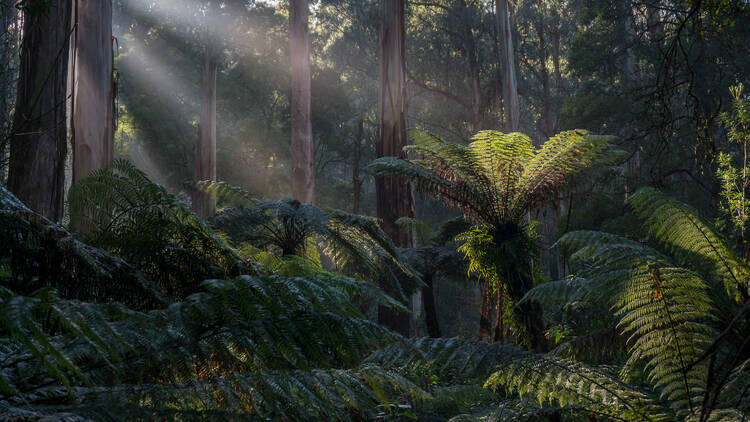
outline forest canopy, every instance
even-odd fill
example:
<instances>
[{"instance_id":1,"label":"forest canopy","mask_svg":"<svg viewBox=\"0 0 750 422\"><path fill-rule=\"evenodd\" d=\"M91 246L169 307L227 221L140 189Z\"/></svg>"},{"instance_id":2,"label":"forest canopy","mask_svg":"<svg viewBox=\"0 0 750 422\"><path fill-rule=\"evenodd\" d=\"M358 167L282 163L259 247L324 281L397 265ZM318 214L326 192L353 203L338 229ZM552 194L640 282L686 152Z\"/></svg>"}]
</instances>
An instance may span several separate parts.
<instances>
[{"instance_id":1,"label":"forest canopy","mask_svg":"<svg viewBox=\"0 0 750 422\"><path fill-rule=\"evenodd\" d=\"M0 11L0 421L215 421L238 420L311 421L750 421L750 95L750 2L737 0L3 0Z\"/></svg>"}]
</instances>

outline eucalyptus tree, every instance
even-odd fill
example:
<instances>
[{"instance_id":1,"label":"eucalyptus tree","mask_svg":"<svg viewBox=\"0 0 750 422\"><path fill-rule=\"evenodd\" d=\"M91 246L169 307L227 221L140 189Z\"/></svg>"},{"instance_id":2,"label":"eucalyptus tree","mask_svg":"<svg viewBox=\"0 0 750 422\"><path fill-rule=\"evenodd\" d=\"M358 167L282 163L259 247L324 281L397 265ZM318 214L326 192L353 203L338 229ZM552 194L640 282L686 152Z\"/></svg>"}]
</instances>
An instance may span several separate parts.
<instances>
[{"instance_id":1,"label":"eucalyptus tree","mask_svg":"<svg viewBox=\"0 0 750 422\"><path fill-rule=\"evenodd\" d=\"M71 125L73 165L72 184L86 177L94 170L109 167L113 159L115 115L114 100L112 18L112 4L110 0L75 0L73 20L71 85Z\"/></svg>"},{"instance_id":2,"label":"eucalyptus tree","mask_svg":"<svg viewBox=\"0 0 750 422\"><path fill-rule=\"evenodd\" d=\"M289 33L291 73L291 127L292 193L294 198L304 203L312 203L314 199L315 178L314 159L314 148L312 136L310 76L310 41L308 25L308 7L307 0L290 0L289 7Z\"/></svg>"},{"instance_id":3,"label":"eucalyptus tree","mask_svg":"<svg viewBox=\"0 0 750 422\"><path fill-rule=\"evenodd\" d=\"M10 145L10 155L8 179L8 189L33 210L54 221L61 220L63 211L64 167L67 150L66 99L71 13L71 1L51 0L44 2L25 2L21 4L23 22L22 41L17 93Z\"/></svg>"}]
</instances>

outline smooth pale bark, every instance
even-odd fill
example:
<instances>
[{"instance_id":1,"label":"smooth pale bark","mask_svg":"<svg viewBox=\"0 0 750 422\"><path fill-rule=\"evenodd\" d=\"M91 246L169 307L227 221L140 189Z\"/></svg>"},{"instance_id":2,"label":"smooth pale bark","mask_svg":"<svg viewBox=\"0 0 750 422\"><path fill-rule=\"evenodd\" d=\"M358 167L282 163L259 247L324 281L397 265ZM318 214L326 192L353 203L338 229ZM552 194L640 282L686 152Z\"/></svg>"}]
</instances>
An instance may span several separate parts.
<instances>
[{"instance_id":1,"label":"smooth pale bark","mask_svg":"<svg viewBox=\"0 0 750 422\"><path fill-rule=\"evenodd\" d=\"M518 95L513 42L509 6L507 0L496 0L495 4L496 8L497 29L499 34L502 83L505 121L504 128L506 132L515 132L519 129L520 113Z\"/></svg>"},{"instance_id":2,"label":"smooth pale bark","mask_svg":"<svg viewBox=\"0 0 750 422\"><path fill-rule=\"evenodd\" d=\"M381 69L381 86L379 138L376 145L376 157L392 156L405 157L403 149L408 143L406 132L406 112L405 89L406 82L404 41L405 37L405 20L404 0L383 0L384 10L380 43ZM395 223L399 217L409 217L414 218L416 214L414 201L410 185L401 179L384 176L375 176L377 215L386 234L388 234L397 246L406 247L413 246L413 240L409 231L401 228ZM379 322L394 330L406 335L409 330L409 318L407 314L395 311L389 308L379 307Z\"/></svg>"},{"instance_id":3,"label":"smooth pale bark","mask_svg":"<svg viewBox=\"0 0 750 422\"><path fill-rule=\"evenodd\" d=\"M8 188L31 209L54 221L60 221L62 217L64 190L64 166L67 149L66 102L70 32L71 2L63 0L50 0L44 13L24 13L23 37L17 94L10 149Z\"/></svg>"},{"instance_id":4,"label":"smooth pale bark","mask_svg":"<svg viewBox=\"0 0 750 422\"><path fill-rule=\"evenodd\" d=\"M361 116L357 125L357 133L355 141L355 150L352 174L353 196L353 214L359 214L361 188L362 182L360 178L361 143L363 136L364 124L364 120Z\"/></svg>"},{"instance_id":5,"label":"smooth pale bark","mask_svg":"<svg viewBox=\"0 0 750 422\"><path fill-rule=\"evenodd\" d=\"M77 23L74 42L73 86L72 98L73 102L72 132L73 138L73 184L88 176L92 171L111 166L113 156L114 116L114 90L112 74L113 68L112 35L112 12L110 0L77 0L77 5L74 11L74 23Z\"/></svg>"},{"instance_id":6,"label":"smooth pale bark","mask_svg":"<svg viewBox=\"0 0 750 422\"><path fill-rule=\"evenodd\" d=\"M291 145L292 167L292 192L294 199L304 203L312 203L314 199L314 147L312 138L310 77L310 44L307 12L308 14L307 0L290 0L290 26L291 84L291 118L292 134Z\"/></svg>"},{"instance_id":7,"label":"smooth pale bark","mask_svg":"<svg viewBox=\"0 0 750 422\"><path fill-rule=\"evenodd\" d=\"M194 175L196 181L211 180L216 181L216 77L218 65L217 57L210 48L206 46L204 60L204 65L202 81L201 110L199 131L199 138L195 148ZM192 209L199 217L204 218L214 213L216 206L215 200L212 195L194 189L192 197Z\"/></svg>"}]
</instances>

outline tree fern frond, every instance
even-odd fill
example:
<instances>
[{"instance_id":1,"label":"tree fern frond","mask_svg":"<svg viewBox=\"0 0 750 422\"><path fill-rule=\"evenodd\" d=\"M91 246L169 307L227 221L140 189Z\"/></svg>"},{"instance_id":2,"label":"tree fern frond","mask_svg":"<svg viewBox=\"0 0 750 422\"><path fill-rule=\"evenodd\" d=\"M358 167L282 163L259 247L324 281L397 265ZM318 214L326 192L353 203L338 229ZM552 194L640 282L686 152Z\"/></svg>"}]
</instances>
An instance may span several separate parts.
<instances>
[{"instance_id":1,"label":"tree fern frond","mask_svg":"<svg viewBox=\"0 0 750 422\"><path fill-rule=\"evenodd\" d=\"M498 370L490 376L485 385L496 390L503 389L510 394L516 393L523 397L527 395L536 398L538 403L553 402L562 407L569 405L576 405L595 415L602 415L618 420L652 421L673 419L675 415L654 397L647 392L622 382L611 372L591 367L572 361L529 353L524 357L503 363Z\"/></svg>"},{"instance_id":2,"label":"tree fern frond","mask_svg":"<svg viewBox=\"0 0 750 422\"><path fill-rule=\"evenodd\" d=\"M259 201L253 197L251 193L245 189L222 181L203 180L196 183L195 188L202 192L209 194L233 206L251 206L255 204Z\"/></svg>"},{"instance_id":3,"label":"tree fern frond","mask_svg":"<svg viewBox=\"0 0 750 422\"><path fill-rule=\"evenodd\" d=\"M693 208L672 199L652 188L641 188L628 199L628 203L642 219L651 236L671 253L679 265L690 266L703 273L714 282L723 284L731 298L738 294L745 301L750 297L746 280L750 271L733 252L718 232L713 229Z\"/></svg>"},{"instance_id":4,"label":"tree fern frond","mask_svg":"<svg viewBox=\"0 0 750 422\"><path fill-rule=\"evenodd\" d=\"M535 208L548 199L550 195L559 189L571 177L601 161L606 157L609 144L614 138L610 136L593 135L584 130L576 130L562 132L548 139L524 168L519 181L518 192L515 198L513 213L514 218L520 218L530 209Z\"/></svg>"}]
</instances>

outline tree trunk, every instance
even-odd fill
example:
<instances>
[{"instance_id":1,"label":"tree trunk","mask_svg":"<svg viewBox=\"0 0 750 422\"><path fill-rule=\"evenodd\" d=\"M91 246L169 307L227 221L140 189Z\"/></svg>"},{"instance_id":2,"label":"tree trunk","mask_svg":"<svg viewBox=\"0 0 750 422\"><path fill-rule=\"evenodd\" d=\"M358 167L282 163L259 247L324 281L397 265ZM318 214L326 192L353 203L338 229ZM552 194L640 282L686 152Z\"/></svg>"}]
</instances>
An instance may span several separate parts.
<instances>
[{"instance_id":1,"label":"tree trunk","mask_svg":"<svg viewBox=\"0 0 750 422\"><path fill-rule=\"evenodd\" d=\"M66 94L68 70L68 53L71 13L71 1L50 0L45 11L32 13L24 9L24 22L17 96L11 140L8 185L9 190L33 210L54 221L60 221L62 217L64 189L64 168L67 149L66 106Z\"/></svg>"},{"instance_id":2,"label":"tree trunk","mask_svg":"<svg viewBox=\"0 0 750 422\"><path fill-rule=\"evenodd\" d=\"M361 148L361 143L363 136L364 122L364 118L360 117L357 124L357 133L354 145L355 149L352 176L353 192L353 214L359 214L360 204L360 198L362 181L361 181L359 176L360 172Z\"/></svg>"},{"instance_id":3,"label":"tree trunk","mask_svg":"<svg viewBox=\"0 0 750 422\"><path fill-rule=\"evenodd\" d=\"M381 86L379 139L376 145L376 157L393 156L405 157L403 148L407 145L405 87L405 52L404 48L405 28L404 0L384 0L384 13L381 31L380 49L381 61ZM409 231L400 229L395 222L400 217L416 217L415 204L409 184L397 178L382 176L375 177L377 215L384 231L388 234L397 246L407 247L413 244ZM407 314L394 311L389 308L379 307L379 322L403 334L408 334L409 326L409 319Z\"/></svg>"},{"instance_id":4,"label":"tree trunk","mask_svg":"<svg viewBox=\"0 0 750 422\"><path fill-rule=\"evenodd\" d=\"M504 127L506 132L516 132L519 128L520 110L517 89L514 52L509 6L507 0L496 0L495 4L496 8L496 15L499 38L500 38L501 62L503 80L502 82L505 120Z\"/></svg>"},{"instance_id":5,"label":"tree trunk","mask_svg":"<svg viewBox=\"0 0 750 422\"><path fill-rule=\"evenodd\" d=\"M539 74L541 78L543 92L541 118L541 128L540 132L546 137L550 137L554 135L556 131L555 117L553 114L553 102L551 90L551 83L549 71L547 67L548 57L544 24L541 15L536 24L536 30L539 41Z\"/></svg>"},{"instance_id":6,"label":"tree trunk","mask_svg":"<svg viewBox=\"0 0 750 422\"><path fill-rule=\"evenodd\" d=\"M7 143L11 128L11 122L13 89L15 84L15 72L17 68L18 47L16 39L17 31L11 24L17 19L17 10L12 2L0 2L0 64L0 99L0 185L5 187L7 163Z\"/></svg>"},{"instance_id":7,"label":"tree trunk","mask_svg":"<svg viewBox=\"0 0 750 422\"><path fill-rule=\"evenodd\" d=\"M74 21L77 25L75 30L72 97L73 105L72 129L73 141L73 183L85 178L94 170L109 167L113 157L114 113L114 90L112 74L113 69L112 34L112 13L110 0L77 0Z\"/></svg>"},{"instance_id":8,"label":"tree trunk","mask_svg":"<svg viewBox=\"0 0 750 422\"><path fill-rule=\"evenodd\" d=\"M292 192L294 199L304 203L312 203L314 199L314 149L312 137L311 115L310 68L310 45L307 14L307 0L290 0L290 37L291 73L291 115L292 137L291 144L292 166Z\"/></svg>"},{"instance_id":9,"label":"tree trunk","mask_svg":"<svg viewBox=\"0 0 750 422\"><path fill-rule=\"evenodd\" d=\"M428 336L432 338L438 338L441 336L435 301L433 286L434 285L433 278L433 274L424 274L423 281L426 285L422 287L422 299L423 303Z\"/></svg>"},{"instance_id":10,"label":"tree trunk","mask_svg":"<svg viewBox=\"0 0 750 422\"><path fill-rule=\"evenodd\" d=\"M504 337L504 326L503 322L504 306L504 300L502 289L498 287L496 295L496 314L494 326L493 342L497 343L502 341Z\"/></svg>"},{"instance_id":11,"label":"tree trunk","mask_svg":"<svg viewBox=\"0 0 750 422\"><path fill-rule=\"evenodd\" d=\"M206 46L204 62L201 110L199 133L199 138L195 148L194 175L196 181L209 180L216 181L216 78L218 63L216 55L209 46ZM215 199L209 194L194 189L192 199L192 209L199 217L204 218L214 213L216 208Z\"/></svg>"}]
</instances>

